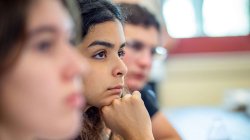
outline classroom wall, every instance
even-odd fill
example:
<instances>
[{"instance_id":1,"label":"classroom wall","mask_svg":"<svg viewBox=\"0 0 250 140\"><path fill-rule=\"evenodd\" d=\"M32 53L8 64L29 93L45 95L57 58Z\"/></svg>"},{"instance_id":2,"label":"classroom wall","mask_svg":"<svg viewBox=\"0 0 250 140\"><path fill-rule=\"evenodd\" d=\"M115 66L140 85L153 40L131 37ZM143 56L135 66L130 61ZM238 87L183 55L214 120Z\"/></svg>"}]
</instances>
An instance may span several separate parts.
<instances>
[{"instance_id":1,"label":"classroom wall","mask_svg":"<svg viewBox=\"0 0 250 140\"><path fill-rule=\"evenodd\" d=\"M235 53L219 53L197 54L184 54L176 55L169 57L164 67L165 71L165 78L158 87L159 91L159 98L161 106L169 108L181 107L202 105L203 106L221 106L223 103L223 98L226 91L234 89L250 89L250 52L245 52L239 53L233 52Z\"/></svg>"}]
</instances>

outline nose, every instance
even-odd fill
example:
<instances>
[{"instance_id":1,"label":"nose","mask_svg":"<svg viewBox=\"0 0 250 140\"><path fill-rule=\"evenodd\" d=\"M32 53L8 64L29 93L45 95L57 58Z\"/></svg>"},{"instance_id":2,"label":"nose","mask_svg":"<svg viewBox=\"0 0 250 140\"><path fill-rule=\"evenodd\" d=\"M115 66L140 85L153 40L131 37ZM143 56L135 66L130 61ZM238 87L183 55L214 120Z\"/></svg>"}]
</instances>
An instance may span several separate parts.
<instances>
[{"instance_id":1,"label":"nose","mask_svg":"<svg viewBox=\"0 0 250 140\"><path fill-rule=\"evenodd\" d=\"M116 76L121 77L122 77L126 75L127 71L127 67L123 61L120 57L117 57L116 60L114 67L112 71L112 75L115 77L118 77Z\"/></svg>"},{"instance_id":2,"label":"nose","mask_svg":"<svg viewBox=\"0 0 250 140\"><path fill-rule=\"evenodd\" d=\"M76 48L71 47L67 47L65 52L63 56L61 57L64 57L64 61L65 61L63 68L63 79L67 81L69 81L73 80L77 77L83 78L88 74L89 70L89 65L87 61L76 49Z\"/></svg>"},{"instance_id":3,"label":"nose","mask_svg":"<svg viewBox=\"0 0 250 140\"><path fill-rule=\"evenodd\" d=\"M138 65L143 68L151 68L152 64L152 57L151 50L146 50L146 49L139 55L141 56L137 58Z\"/></svg>"}]
</instances>

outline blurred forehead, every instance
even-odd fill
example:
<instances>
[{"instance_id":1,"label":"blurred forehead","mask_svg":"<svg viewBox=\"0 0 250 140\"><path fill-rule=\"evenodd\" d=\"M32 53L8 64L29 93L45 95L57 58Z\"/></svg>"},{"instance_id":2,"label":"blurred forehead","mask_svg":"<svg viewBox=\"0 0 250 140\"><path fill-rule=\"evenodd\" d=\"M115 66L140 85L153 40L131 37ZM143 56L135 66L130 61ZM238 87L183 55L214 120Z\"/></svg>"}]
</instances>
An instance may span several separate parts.
<instances>
[{"instance_id":1,"label":"blurred forehead","mask_svg":"<svg viewBox=\"0 0 250 140\"><path fill-rule=\"evenodd\" d=\"M28 13L28 17L27 28L28 32L32 31L43 26L56 28L55 29L58 31L61 32L71 32L73 28L73 22L67 10L63 5L61 1L57 0L38 0L33 2Z\"/></svg>"},{"instance_id":2,"label":"blurred forehead","mask_svg":"<svg viewBox=\"0 0 250 140\"><path fill-rule=\"evenodd\" d=\"M159 43L159 33L155 27L151 26L147 28L143 26L138 25L126 24L125 24L124 28L125 36L127 40L137 40L142 42L147 45L154 46L158 45Z\"/></svg>"}]
</instances>

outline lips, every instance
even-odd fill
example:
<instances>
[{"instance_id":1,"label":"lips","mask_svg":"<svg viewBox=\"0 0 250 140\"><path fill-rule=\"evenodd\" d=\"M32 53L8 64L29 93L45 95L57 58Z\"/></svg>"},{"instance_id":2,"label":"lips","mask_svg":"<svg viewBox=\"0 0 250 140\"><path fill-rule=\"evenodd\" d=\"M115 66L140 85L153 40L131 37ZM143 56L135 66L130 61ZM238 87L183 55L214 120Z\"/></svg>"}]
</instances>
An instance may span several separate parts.
<instances>
[{"instance_id":1,"label":"lips","mask_svg":"<svg viewBox=\"0 0 250 140\"><path fill-rule=\"evenodd\" d=\"M108 87L108 91L112 93L112 94L116 94L120 95L123 89L123 85L115 85L117 86L113 86L109 88Z\"/></svg>"},{"instance_id":2,"label":"lips","mask_svg":"<svg viewBox=\"0 0 250 140\"><path fill-rule=\"evenodd\" d=\"M119 89L123 89L123 85L118 85L114 86L110 88L108 88L108 90Z\"/></svg>"},{"instance_id":3,"label":"lips","mask_svg":"<svg viewBox=\"0 0 250 140\"><path fill-rule=\"evenodd\" d=\"M81 109L85 104L85 101L83 97L80 93L81 92L74 92L70 94L66 99L67 104L72 107L75 108Z\"/></svg>"}]
</instances>

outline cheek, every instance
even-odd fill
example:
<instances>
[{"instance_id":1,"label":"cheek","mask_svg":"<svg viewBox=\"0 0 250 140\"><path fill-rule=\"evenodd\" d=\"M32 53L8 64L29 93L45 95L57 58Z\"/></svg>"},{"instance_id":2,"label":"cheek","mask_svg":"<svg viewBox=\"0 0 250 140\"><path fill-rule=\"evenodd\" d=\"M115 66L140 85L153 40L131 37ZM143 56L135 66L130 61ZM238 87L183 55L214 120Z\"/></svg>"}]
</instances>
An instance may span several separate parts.
<instances>
[{"instance_id":1,"label":"cheek","mask_svg":"<svg viewBox=\"0 0 250 140\"><path fill-rule=\"evenodd\" d=\"M109 71L103 67L104 68L100 68L97 70L92 70L84 80L85 93L84 95L88 104L92 106L99 107L101 107L104 103L105 102L106 104L107 96L108 98L106 91L111 81L109 81L110 78L106 72ZM107 67L107 65L104 66Z\"/></svg>"},{"instance_id":2,"label":"cheek","mask_svg":"<svg viewBox=\"0 0 250 140\"><path fill-rule=\"evenodd\" d=\"M126 51L126 53L123 59L124 62L128 69L129 70L131 66L133 66L134 65L136 61L136 57L131 54L130 51Z\"/></svg>"},{"instance_id":3,"label":"cheek","mask_svg":"<svg viewBox=\"0 0 250 140\"><path fill-rule=\"evenodd\" d=\"M44 127L43 124L54 123L50 121L54 121L60 117L60 113L57 112L62 111L62 100L63 92L61 92L64 87L60 85L58 76L60 72L54 72L57 70L49 69L45 69L34 64L33 66L28 68L26 67L19 67L14 71L9 75L11 75L8 79L5 86L5 97L3 97L5 100L4 104L7 106L5 111L10 120L14 122L18 125L35 130L40 130Z\"/></svg>"},{"instance_id":4,"label":"cheek","mask_svg":"<svg viewBox=\"0 0 250 140\"><path fill-rule=\"evenodd\" d=\"M87 101L89 104L95 102L93 101L98 100L98 98L101 93L100 93L102 89L101 87L102 85L102 81L99 79L103 79L101 78L102 77L98 78L98 73L96 73L92 71L92 72L87 75L84 79L83 83L85 88L84 95L85 96Z\"/></svg>"},{"instance_id":5,"label":"cheek","mask_svg":"<svg viewBox=\"0 0 250 140\"><path fill-rule=\"evenodd\" d=\"M129 89L133 91L135 90L139 90L142 89L145 83L145 81L140 81L136 79L132 78L130 78L126 80L126 83Z\"/></svg>"},{"instance_id":6,"label":"cheek","mask_svg":"<svg viewBox=\"0 0 250 140\"><path fill-rule=\"evenodd\" d=\"M62 85L62 82L60 77L60 73L58 69L51 67L50 68L44 69L39 69L39 68L31 70L26 76L25 76L27 80L24 80L28 82L27 83L23 85L27 91L27 93L28 93L32 94L33 100L38 100L39 103L48 103L52 105L54 101L55 103L53 104L57 104L56 102L57 102L62 99L63 96L65 96L65 93L62 92L66 90L65 89L66 87ZM21 78L20 81L21 83Z\"/></svg>"},{"instance_id":7,"label":"cheek","mask_svg":"<svg viewBox=\"0 0 250 140\"><path fill-rule=\"evenodd\" d=\"M42 73L39 75L30 75L29 82L29 83L23 85L24 94L26 91L26 95L28 98L30 103L33 104L39 111L40 109L39 114L45 113L47 112L48 113L51 111L56 111L52 109L58 109L59 105L61 105L62 100L65 95L64 90L65 87L61 85L59 81L59 77L58 77L54 75L59 75L55 73L54 74L50 73L50 71L45 72L47 73L46 75L42 75Z\"/></svg>"},{"instance_id":8,"label":"cheek","mask_svg":"<svg viewBox=\"0 0 250 140\"><path fill-rule=\"evenodd\" d=\"M127 72L125 76L125 82L126 80L126 79L132 75L133 75L133 72L137 70L137 69L134 63L136 63L132 61L128 62L130 61L124 61L125 64L127 68Z\"/></svg>"}]
</instances>

